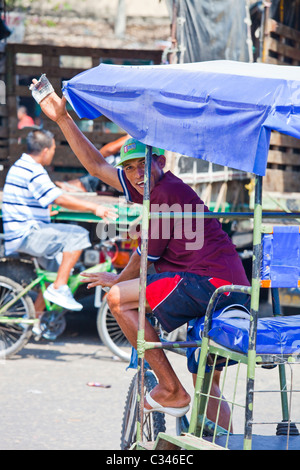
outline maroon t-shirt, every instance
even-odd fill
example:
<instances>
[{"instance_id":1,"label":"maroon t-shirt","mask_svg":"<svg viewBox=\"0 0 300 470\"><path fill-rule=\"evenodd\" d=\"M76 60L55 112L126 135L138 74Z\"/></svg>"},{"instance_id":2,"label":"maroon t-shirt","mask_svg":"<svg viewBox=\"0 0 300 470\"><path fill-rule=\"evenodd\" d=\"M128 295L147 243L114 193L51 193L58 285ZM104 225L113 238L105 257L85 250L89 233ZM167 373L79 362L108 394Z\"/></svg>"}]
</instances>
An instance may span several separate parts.
<instances>
[{"instance_id":1,"label":"maroon t-shirt","mask_svg":"<svg viewBox=\"0 0 300 470\"><path fill-rule=\"evenodd\" d=\"M210 212L204 204L194 190L168 170L150 193L150 212L162 212L166 214L173 212L185 214L186 217L161 219L151 219L149 226L148 251L148 259L153 262L156 272L187 272L220 279L226 281L230 284L249 285L242 263L229 236L223 231L220 222L215 218L198 218L188 217L188 212ZM129 182L124 171L119 168L119 177L127 200L142 204L144 199ZM137 250L140 255L140 245Z\"/></svg>"}]
</instances>

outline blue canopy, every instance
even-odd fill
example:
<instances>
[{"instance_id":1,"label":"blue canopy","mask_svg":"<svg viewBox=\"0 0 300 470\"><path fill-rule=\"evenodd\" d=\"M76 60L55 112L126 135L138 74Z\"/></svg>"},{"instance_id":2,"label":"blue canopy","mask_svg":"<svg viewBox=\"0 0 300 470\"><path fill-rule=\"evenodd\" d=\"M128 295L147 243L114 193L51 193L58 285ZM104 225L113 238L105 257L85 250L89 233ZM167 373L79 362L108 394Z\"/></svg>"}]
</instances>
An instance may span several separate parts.
<instances>
[{"instance_id":1,"label":"blue canopy","mask_svg":"<svg viewBox=\"0 0 300 470\"><path fill-rule=\"evenodd\" d=\"M300 76L299 67L227 61L212 61L188 64L148 66L123 66L102 64L84 72L65 82L63 88L63 93L80 118L93 119L103 114L126 131L132 136L146 144L198 158L236 169L261 175L265 175L271 130L275 130L300 139Z\"/></svg>"}]
</instances>

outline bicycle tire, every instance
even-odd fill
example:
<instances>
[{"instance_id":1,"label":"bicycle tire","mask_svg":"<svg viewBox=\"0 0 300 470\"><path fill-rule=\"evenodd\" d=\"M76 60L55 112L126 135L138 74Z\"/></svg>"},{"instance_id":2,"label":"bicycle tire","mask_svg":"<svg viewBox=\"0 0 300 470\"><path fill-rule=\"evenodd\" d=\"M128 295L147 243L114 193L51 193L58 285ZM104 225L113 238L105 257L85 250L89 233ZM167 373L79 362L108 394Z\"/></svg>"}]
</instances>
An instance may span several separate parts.
<instances>
[{"instance_id":1,"label":"bicycle tire","mask_svg":"<svg viewBox=\"0 0 300 470\"><path fill-rule=\"evenodd\" d=\"M117 356L124 361L129 362L131 357L131 346L118 324L116 320L111 313L105 297L104 297L101 305L98 311L96 320L98 333L103 343L113 354Z\"/></svg>"},{"instance_id":2,"label":"bicycle tire","mask_svg":"<svg viewBox=\"0 0 300 470\"><path fill-rule=\"evenodd\" d=\"M32 299L27 295L20 298L3 316L8 317L17 318L20 323L0 322L0 359L7 359L21 350L27 343L31 337L33 324L27 323L22 323L22 319L27 320L35 319L35 308ZM16 295L22 291L23 287L14 281L6 277L0 276L0 308L8 302Z\"/></svg>"},{"instance_id":3,"label":"bicycle tire","mask_svg":"<svg viewBox=\"0 0 300 470\"><path fill-rule=\"evenodd\" d=\"M121 450L129 450L136 441L137 437L136 435L137 407L138 404L137 399L137 388L138 374L135 374L130 384L126 398L122 422L121 437ZM144 416L143 431L143 441L155 441L159 432L166 432L165 414L157 412L152 412ZM153 372L147 370L144 374L144 393L149 392L157 385L157 380Z\"/></svg>"}]
</instances>

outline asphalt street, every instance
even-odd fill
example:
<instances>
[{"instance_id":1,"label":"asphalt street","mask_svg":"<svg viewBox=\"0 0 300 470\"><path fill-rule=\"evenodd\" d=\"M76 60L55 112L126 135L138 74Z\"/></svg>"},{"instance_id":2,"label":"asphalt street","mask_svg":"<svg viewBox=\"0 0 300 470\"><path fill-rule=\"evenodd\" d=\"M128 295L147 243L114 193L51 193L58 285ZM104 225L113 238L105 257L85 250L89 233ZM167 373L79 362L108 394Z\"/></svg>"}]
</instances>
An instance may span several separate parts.
<instances>
[{"instance_id":1,"label":"asphalt street","mask_svg":"<svg viewBox=\"0 0 300 470\"><path fill-rule=\"evenodd\" d=\"M83 314L67 314L67 329L63 335L54 342L40 342L30 341L24 349L10 359L0 362L0 404L1 408L0 427L0 450L120 450L121 424L128 387L135 371L126 369L127 364L115 358L101 343L96 330L96 313L91 309ZM276 424L280 419L280 398L278 393L257 393L255 400L255 421L273 421L275 424L256 426L256 433L267 434L275 434ZM278 369L269 370L258 369L256 373L256 389L278 390ZM169 357L181 380L189 392L193 392L191 376L187 370L185 358L168 352ZM243 433L244 409L236 407L234 418L234 432ZM291 373L288 367L287 374L288 384L293 383L294 388L300 389L298 369ZM243 403L245 392L245 383L242 379L235 398L238 403ZM236 366L229 368L226 380L228 388L234 383L236 375ZM300 410L298 394L293 395L292 410L296 412ZM167 431L175 434L175 420L171 418L167 420ZM93 382L101 383L104 387L94 387L87 384ZM225 388L223 393L230 400L230 392ZM245 378L246 370L240 374Z\"/></svg>"},{"instance_id":2,"label":"asphalt street","mask_svg":"<svg viewBox=\"0 0 300 470\"><path fill-rule=\"evenodd\" d=\"M0 392L1 415L0 422L0 450L120 450L121 424L125 400L130 382L136 371L127 369L127 364L116 358L99 340L92 314L87 320L73 314L68 320L68 328L64 335L53 342L31 340L24 349L10 359L0 362L0 375L1 379ZM186 372L185 358L178 357L179 365L191 383L190 375ZM105 387L92 387L89 383L98 383Z\"/></svg>"}]
</instances>

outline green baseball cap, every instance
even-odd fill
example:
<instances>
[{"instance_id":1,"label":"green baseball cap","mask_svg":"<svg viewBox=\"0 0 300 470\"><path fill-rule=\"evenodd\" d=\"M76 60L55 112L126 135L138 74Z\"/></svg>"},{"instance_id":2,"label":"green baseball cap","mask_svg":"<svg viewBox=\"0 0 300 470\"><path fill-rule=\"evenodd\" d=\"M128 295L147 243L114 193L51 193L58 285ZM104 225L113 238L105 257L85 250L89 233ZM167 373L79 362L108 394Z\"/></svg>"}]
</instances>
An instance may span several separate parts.
<instances>
[{"instance_id":1,"label":"green baseball cap","mask_svg":"<svg viewBox=\"0 0 300 470\"><path fill-rule=\"evenodd\" d=\"M146 150L146 145L139 141L133 138L129 138L124 144L121 148L120 155L120 160L116 166L123 165L127 161L139 158L144 158ZM156 147L152 147L152 154L160 155L164 155L164 150Z\"/></svg>"}]
</instances>

